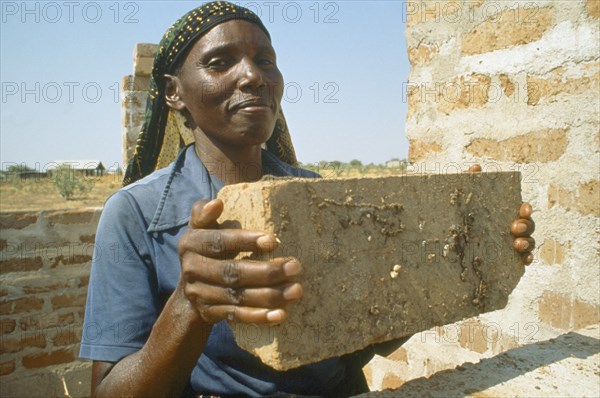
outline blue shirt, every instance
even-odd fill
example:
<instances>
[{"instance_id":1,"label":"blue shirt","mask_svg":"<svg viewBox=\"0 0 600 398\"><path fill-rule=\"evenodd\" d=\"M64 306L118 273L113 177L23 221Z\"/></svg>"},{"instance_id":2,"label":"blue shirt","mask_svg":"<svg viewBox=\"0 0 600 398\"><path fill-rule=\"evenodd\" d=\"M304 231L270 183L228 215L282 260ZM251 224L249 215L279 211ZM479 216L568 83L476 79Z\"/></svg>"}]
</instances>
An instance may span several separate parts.
<instances>
[{"instance_id":1,"label":"blue shirt","mask_svg":"<svg viewBox=\"0 0 600 398\"><path fill-rule=\"evenodd\" d=\"M80 353L82 358L115 363L143 347L159 314L178 283L180 272L180 265L177 249L178 241L187 228L192 206L198 200L210 200L215 198L223 183L209 173L197 156L192 145L182 151L174 163L115 193L106 203L97 230ZM345 361L335 358L284 372L278 372L262 364L260 360L237 346L228 323L223 321L213 326L206 346L191 375L190 386L197 393L224 395L262 396L279 392L326 395L344 381L346 374ZM314 173L285 164L267 151L263 151L263 173L278 176L319 177Z\"/></svg>"}]
</instances>

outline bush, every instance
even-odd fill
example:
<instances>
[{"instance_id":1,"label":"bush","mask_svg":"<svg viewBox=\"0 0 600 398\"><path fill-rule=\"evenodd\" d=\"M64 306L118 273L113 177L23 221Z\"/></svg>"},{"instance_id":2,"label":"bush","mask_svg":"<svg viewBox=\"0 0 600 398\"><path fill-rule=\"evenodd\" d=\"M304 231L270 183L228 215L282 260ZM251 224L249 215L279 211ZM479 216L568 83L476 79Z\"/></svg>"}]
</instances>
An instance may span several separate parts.
<instances>
[{"instance_id":1,"label":"bush","mask_svg":"<svg viewBox=\"0 0 600 398\"><path fill-rule=\"evenodd\" d=\"M68 165L62 165L52 171L51 178L54 186L62 197L68 200L72 198L77 190L81 195L92 190L93 183L90 179L86 179L85 177Z\"/></svg>"}]
</instances>

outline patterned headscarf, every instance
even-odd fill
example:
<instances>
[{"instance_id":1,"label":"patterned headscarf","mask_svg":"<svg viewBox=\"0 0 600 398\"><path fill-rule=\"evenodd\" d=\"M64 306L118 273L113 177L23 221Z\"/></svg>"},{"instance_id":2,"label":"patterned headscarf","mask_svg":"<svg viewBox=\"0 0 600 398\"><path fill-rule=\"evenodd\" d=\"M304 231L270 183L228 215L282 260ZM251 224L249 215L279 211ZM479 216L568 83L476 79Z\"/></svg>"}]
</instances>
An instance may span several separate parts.
<instances>
[{"instance_id":1,"label":"patterned headscarf","mask_svg":"<svg viewBox=\"0 0 600 398\"><path fill-rule=\"evenodd\" d=\"M194 142L192 131L186 126L184 117L180 112L171 110L166 103L164 75L173 73L183 59L186 52L194 42L216 25L234 19L242 19L253 23L263 30L270 40L270 35L258 16L246 8L223 1L218 1L205 4L187 13L173 24L167 31L161 41L153 65L143 126L137 140L134 154L127 167L123 183L124 186L141 179L155 170L168 165L182 148ZM285 119L280 108L273 134L266 144L267 149L284 162L295 165L297 161Z\"/></svg>"}]
</instances>

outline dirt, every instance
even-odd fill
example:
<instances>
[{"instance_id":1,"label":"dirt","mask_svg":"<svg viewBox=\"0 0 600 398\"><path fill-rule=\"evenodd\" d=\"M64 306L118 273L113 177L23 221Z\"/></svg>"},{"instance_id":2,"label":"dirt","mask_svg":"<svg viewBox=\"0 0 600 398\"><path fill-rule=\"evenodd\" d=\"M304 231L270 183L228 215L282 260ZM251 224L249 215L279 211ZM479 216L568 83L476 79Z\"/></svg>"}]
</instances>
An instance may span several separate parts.
<instances>
[{"instance_id":1,"label":"dirt","mask_svg":"<svg viewBox=\"0 0 600 398\"><path fill-rule=\"evenodd\" d=\"M100 177L87 177L94 183L91 191L84 194L76 194L73 198L68 200L61 197L56 189L48 178L37 178L21 180L5 179L0 180L0 212L17 211L34 211L45 210L74 209L88 207L102 207L104 203L112 193L116 192L121 186L121 177L116 175L108 175Z\"/></svg>"}]
</instances>

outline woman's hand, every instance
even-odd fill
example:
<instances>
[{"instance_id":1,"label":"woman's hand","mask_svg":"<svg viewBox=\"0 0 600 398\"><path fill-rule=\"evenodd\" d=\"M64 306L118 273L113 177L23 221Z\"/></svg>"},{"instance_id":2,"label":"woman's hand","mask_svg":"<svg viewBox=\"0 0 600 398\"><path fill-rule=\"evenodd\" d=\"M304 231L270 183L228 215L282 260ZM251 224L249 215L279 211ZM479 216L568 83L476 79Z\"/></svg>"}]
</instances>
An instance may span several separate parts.
<instances>
[{"instance_id":1,"label":"woman's hand","mask_svg":"<svg viewBox=\"0 0 600 398\"><path fill-rule=\"evenodd\" d=\"M511 226L511 233L515 238L513 245L516 251L520 253L522 259L525 264L530 264L533 260L533 254L531 253L535 246L535 241L531 236L535 229L535 225L531 217L532 211L533 213L532 206L528 203L523 203L519 210L519 214L520 218L514 221Z\"/></svg>"},{"instance_id":2,"label":"woman's hand","mask_svg":"<svg viewBox=\"0 0 600 398\"><path fill-rule=\"evenodd\" d=\"M530 264L533 260L533 254L531 253L535 246L535 241L531 236L535 229L535 225L531 217L532 211L533 213L532 206L528 203L523 203L519 210L519 219L513 221L510 230L511 234L515 237L513 244L514 249L520 254L522 259L525 264ZM475 164L468 168L468 172L473 173L481 172L482 168L479 164Z\"/></svg>"},{"instance_id":3,"label":"woman's hand","mask_svg":"<svg viewBox=\"0 0 600 398\"><path fill-rule=\"evenodd\" d=\"M287 304L298 301L303 296L303 290L300 284L295 282L295 278L301 271L301 266L297 259L289 258L277 258L267 261L256 261L245 259L234 259L239 252L256 252L265 253L273 251L277 246L277 239L271 234L240 229L221 229L217 221L223 210L223 202L219 199L208 202L199 201L194 204L188 229L180 239L178 249L182 269L180 283L183 293L205 322L211 324L224 320L248 323L263 323L274 324L282 322L287 316L285 309Z\"/></svg>"}]
</instances>

